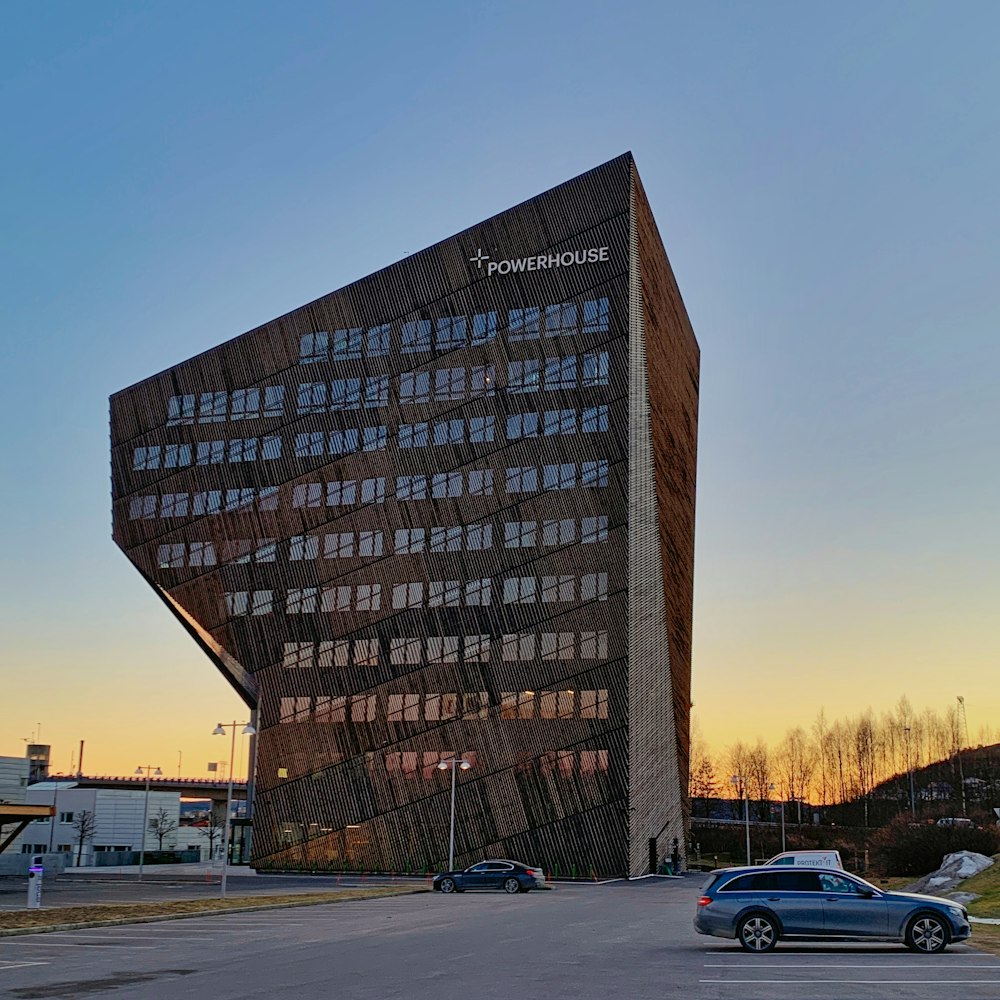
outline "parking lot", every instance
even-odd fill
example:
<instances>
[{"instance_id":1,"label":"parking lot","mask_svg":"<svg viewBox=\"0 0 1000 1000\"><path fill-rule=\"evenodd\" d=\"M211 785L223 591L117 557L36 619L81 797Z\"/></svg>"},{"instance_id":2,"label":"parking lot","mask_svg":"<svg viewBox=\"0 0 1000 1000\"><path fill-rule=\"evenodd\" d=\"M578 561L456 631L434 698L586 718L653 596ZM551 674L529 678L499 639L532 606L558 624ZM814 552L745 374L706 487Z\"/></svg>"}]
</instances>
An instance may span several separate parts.
<instances>
[{"instance_id":1,"label":"parking lot","mask_svg":"<svg viewBox=\"0 0 1000 1000\"><path fill-rule=\"evenodd\" d=\"M560 886L553 891L511 897L498 893L424 894L300 908L0 938L0 998L73 998L114 996L138 1000L172 1000L194 994L217 999L331 997L414 1000L535 1000L643 1000L656 997L829 1000L899 997L916 1000L954 996L981 998L1000 997L1000 959L960 945L939 956L919 956L893 945L781 945L773 954L749 955L732 942L695 935L691 923L700 878L677 881L647 880L625 884Z\"/></svg>"}]
</instances>

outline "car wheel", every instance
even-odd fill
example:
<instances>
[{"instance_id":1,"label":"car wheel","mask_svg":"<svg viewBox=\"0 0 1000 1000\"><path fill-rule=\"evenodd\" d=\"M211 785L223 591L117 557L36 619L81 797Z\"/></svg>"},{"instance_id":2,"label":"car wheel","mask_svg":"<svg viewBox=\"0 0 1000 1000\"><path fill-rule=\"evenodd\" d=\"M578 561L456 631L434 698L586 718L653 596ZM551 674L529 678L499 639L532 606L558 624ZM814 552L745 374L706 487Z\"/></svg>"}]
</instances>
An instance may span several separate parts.
<instances>
[{"instance_id":1,"label":"car wheel","mask_svg":"<svg viewBox=\"0 0 1000 1000\"><path fill-rule=\"evenodd\" d=\"M906 936L906 944L913 951L925 954L934 954L942 952L948 945L948 932L943 920L931 914L921 914L909 926Z\"/></svg>"},{"instance_id":2,"label":"car wheel","mask_svg":"<svg viewBox=\"0 0 1000 1000\"><path fill-rule=\"evenodd\" d=\"M757 953L767 952L773 950L777 942L778 936L777 926L772 918L763 913L749 914L739 924L737 935L741 945L746 950Z\"/></svg>"},{"instance_id":3,"label":"car wheel","mask_svg":"<svg viewBox=\"0 0 1000 1000\"><path fill-rule=\"evenodd\" d=\"M454 893L457 889L456 882L451 878L444 878L440 884L440 891L444 893Z\"/></svg>"},{"instance_id":4,"label":"car wheel","mask_svg":"<svg viewBox=\"0 0 1000 1000\"><path fill-rule=\"evenodd\" d=\"M514 894L521 891L521 887L519 881L513 877L509 877L503 881L503 890L509 894Z\"/></svg>"}]
</instances>

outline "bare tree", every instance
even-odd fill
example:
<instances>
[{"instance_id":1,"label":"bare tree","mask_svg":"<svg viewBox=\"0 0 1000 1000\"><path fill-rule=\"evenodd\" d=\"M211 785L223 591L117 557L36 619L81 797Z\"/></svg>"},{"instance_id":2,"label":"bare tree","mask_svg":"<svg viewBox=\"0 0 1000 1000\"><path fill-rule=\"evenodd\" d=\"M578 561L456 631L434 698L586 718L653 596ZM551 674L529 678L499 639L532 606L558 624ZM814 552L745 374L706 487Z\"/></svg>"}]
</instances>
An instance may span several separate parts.
<instances>
[{"instance_id":1,"label":"bare tree","mask_svg":"<svg viewBox=\"0 0 1000 1000\"><path fill-rule=\"evenodd\" d=\"M83 810L76 814L72 824L76 839L77 847L77 858L76 862L77 868L81 865L83 849L86 843L93 839L96 828L96 816L94 812L89 810Z\"/></svg>"},{"instance_id":2,"label":"bare tree","mask_svg":"<svg viewBox=\"0 0 1000 1000\"><path fill-rule=\"evenodd\" d=\"M149 821L149 827L158 840L158 850L163 851L163 840L178 829L178 823L170 814L165 807L161 806Z\"/></svg>"},{"instance_id":3,"label":"bare tree","mask_svg":"<svg viewBox=\"0 0 1000 1000\"><path fill-rule=\"evenodd\" d=\"M805 731L799 726L788 732L779 747L775 757L777 775L781 786L780 793L783 798L798 802L798 824L802 823L802 802L806 799L817 763Z\"/></svg>"},{"instance_id":4,"label":"bare tree","mask_svg":"<svg viewBox=\"0 0 1000 1000\"><path fill-rule=\"evenodd\" d=\"M208 857L210 861L214 859L214 851L216 841L220 841L224 835L224 822L214 809L210 807L208 813L206 824L202 829L203 833L207 837L209 846Z\"/></svg>"}]
</instances>

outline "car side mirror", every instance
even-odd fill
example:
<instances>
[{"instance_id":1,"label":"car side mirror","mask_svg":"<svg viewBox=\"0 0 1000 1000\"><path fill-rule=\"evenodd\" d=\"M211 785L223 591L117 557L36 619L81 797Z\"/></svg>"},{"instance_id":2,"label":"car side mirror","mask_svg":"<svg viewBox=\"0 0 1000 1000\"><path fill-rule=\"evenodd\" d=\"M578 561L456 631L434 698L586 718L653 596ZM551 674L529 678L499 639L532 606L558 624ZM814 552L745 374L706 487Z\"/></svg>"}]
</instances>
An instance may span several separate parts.
<instances>
[{"instance_id":1,"label":"car side mirror","mask_svg":"<svg viewBox=\"0 0 1000 1000\"><path fill-rule=\"evenodd\" d=\"M873 898L875 894L873 890L868 888L859 888L859 895L863 898L869 899Z\"/></svg>"}]
</instances>

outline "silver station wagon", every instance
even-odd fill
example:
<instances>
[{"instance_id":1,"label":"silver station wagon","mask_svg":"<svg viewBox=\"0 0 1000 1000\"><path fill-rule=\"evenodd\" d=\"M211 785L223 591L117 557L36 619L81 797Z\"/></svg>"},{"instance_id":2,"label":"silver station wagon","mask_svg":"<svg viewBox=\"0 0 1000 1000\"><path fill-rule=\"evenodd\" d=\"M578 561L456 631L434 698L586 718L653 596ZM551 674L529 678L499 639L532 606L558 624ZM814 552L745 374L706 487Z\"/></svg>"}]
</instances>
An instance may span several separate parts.
<instances>
[{"instance_id":1,"label":"silver station wagon","mask_svg":"<svg viewBox=\"0 0 1000 1000\"><path fill-rule=\"evenodd\" d=\"M965 907L938 897L882 890L861 878L839 870L778 866L726 869L713 871L702 888L694 921L695 929L702 934L736 939L749 952L767 952L774 948L779 939L822 940L882 940L902 942L916 952L931 954L943 951L949 943L967 940L972 932Z\"/></svg>"}]
</instances>

